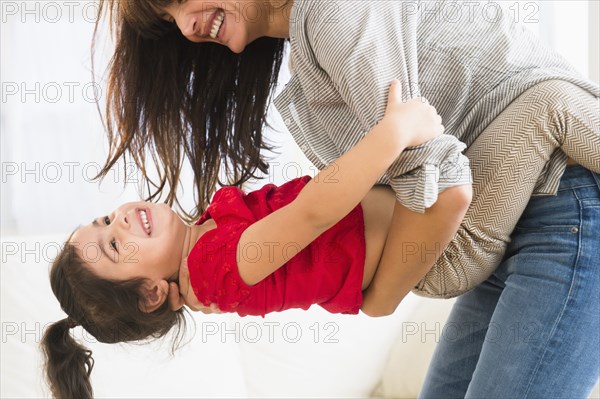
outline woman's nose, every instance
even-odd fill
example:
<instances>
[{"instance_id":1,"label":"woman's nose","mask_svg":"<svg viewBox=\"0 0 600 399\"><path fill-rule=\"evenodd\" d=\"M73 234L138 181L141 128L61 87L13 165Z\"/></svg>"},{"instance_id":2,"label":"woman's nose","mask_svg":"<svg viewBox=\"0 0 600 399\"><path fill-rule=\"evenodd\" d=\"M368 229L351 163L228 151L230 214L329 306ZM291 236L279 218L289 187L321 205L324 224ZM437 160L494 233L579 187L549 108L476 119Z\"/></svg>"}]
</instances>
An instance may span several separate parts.
<instances>
[{"instance_id":1,"label":"woman's nose","mask_svg":"<svg viewBox=\"0 0 600 399\"><path fill-rule=\"evenodd\" d=\"M197 16L190 15L192 16L181 16L181 23L177 21L180 30L184 36L189 37L194 36L196 32L199 27L198 25L199 21Z\"/></svg>"}]
</instances>

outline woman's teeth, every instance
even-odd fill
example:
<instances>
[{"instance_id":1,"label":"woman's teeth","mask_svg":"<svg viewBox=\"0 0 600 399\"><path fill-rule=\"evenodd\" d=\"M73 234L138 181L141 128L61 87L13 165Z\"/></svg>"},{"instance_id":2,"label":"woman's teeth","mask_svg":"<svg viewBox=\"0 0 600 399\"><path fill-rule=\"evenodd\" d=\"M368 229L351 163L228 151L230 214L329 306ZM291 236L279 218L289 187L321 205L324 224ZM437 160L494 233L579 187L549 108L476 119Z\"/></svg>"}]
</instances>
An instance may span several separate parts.
<instances>
[{"instance_id":1,"label":"woman's teeth","mask_svg":"<svg viewBox=\"0 0 600 399\"><path fill-rule=\"evenodd\" d=\"M151 230L150 224L149 224L146 212L145 210L140 210L139 213L147 233L150 234Z\"/></svg>"},{"instance_id":2,"label":"woman's teeth","mask_svg":"<svg viewBox=\"0 0 600 399\"><path fill-rule=\"evenodd\" d=\"M224 19L225 14L224 11L220 11L218 16L217 17L214 22L210 33L210 37L215 40L217 36L221 26Z\"/></svg>"}]
</instances>

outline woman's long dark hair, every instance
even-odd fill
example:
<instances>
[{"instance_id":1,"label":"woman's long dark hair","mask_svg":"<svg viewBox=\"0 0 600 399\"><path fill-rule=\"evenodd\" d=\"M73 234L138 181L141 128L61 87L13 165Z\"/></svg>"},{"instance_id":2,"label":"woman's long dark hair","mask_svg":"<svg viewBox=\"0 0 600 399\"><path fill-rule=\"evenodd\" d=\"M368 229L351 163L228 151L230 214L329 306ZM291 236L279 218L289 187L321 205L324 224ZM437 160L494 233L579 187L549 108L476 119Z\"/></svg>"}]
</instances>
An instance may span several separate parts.
<instances>
[{"instance_id":1,"label":"woman's long dark hair","mask_svg":"<svg viewBox=\"0 0 600 399\"><path fill-rule=\"evenodd\" d=\"M109 66L106 113L104 121L109 140L109 156L97 178L104 178L120 158L131 157L141 172L142 181L148 189L148 201L157 201L166 190L165 202L182 210L184 219L191 223L203 212L218 184L239 185L256 176L257 169L266 174L268 165L261 155L261 149L271 149L264 143L262 132L271 95L275 88L283 56L285 39L260 38L249 44L241 54L235 54L224 46L212 43L193 43L183 36L175 25L159 18L156 10L169 4L173 0L100 0L95 36L103 14L108 17L115 42L115 50ZM197 207L191 211L183 210L176 194L183 164L187 157L194 172L194 188ZM158 174L158 179L151 179L146 169L146 153L150 156ZM218 177L222 166L229 181L222 183Z\"/></svg>"},{"instance_id":2,"label":"woman's long dark hair","mask_svg":"<svg viewBox=\"0 0 600 399\"><path fill-rule=\"evenodd\" d=\"M63 399L81 399L94 398L90 378L94 363L91 352L73 338L70 331L71 326L69 318L74 320L100 342L107 343L142 341L161 338L175 327L176 334L173 343L171 355L179 348L186 331L186 320L183 307L177 311L170 310L168 300L152 313L141 312L139 305L144 280L140 278L127 281L111 281L98 278L86 265L74 246L67 242L62 251L53 262L49 275L51 287L63 310L69 317L52 324L45 331L40 344L44 357L45 375L53 397Z\"/></svg>"}]
</instances>

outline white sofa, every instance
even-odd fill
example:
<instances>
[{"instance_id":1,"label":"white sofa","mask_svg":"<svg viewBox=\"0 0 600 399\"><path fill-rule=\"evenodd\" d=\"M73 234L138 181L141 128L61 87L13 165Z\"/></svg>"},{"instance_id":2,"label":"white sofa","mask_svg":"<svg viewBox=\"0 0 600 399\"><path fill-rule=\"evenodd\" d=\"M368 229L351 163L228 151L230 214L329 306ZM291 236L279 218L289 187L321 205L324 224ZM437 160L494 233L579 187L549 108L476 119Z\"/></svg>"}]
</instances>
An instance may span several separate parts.
<instances>
[{"instance_id":1,"label":"white sofa","mask_svg":"<svg viewBox=\"0 0 600 399\"><path fill-rule=\"evenodd\" d=\"M92 382L97 397L160 398L174 397L189 398L241 397L258 398L278 397L413 398L417 395L427 365L452 301L428 300L410 295L391 317L374 319L365 316L333 315L316 306L305 312L293 310L269 315L265 318L194 314L197 334L171 359L168 354L169 342L165 341L140 346L127 344L113 345L100 344L80 328L73 329L73 334L92 351L95 361ZM49 392L42 379L41 356L37 345L45 325L65 317L49 286L47 275L49 264L64 236L26 237L2 237L1 300L2 331L0 397L15 398L49 397Z\"/></svg>"}]
</instances>

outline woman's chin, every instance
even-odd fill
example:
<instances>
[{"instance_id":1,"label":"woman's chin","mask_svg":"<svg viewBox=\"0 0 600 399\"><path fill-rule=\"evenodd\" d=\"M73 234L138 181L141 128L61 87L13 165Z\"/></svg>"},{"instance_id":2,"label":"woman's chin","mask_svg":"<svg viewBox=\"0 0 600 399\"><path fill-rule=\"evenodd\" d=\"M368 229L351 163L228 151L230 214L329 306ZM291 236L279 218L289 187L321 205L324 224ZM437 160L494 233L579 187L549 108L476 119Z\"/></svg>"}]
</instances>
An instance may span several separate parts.
<instances>
[{"instance_id":1,"label":"woman's chin","mask_svg":"<svg viewBox=\"0 0 600 399\"><path fill-rule=\"evenodd\" d=\"M256 39L249 38L245 36L241 36L236 37L231 37L224 45L228 47L233 53L239 54L243 52L248 44L249 44Z\"/></svg>"},{"instance_id":2,"label":"woman's chin","mask_svg":"<svg viewBox=\"0 0 600 399\"><path fill-rule=\"evenodd\" d=\"M234 45L228 44L227 46L232 52L236 54L240 54L244 51L245 47L244 45Z\"/></svg>"}]
</instances>

